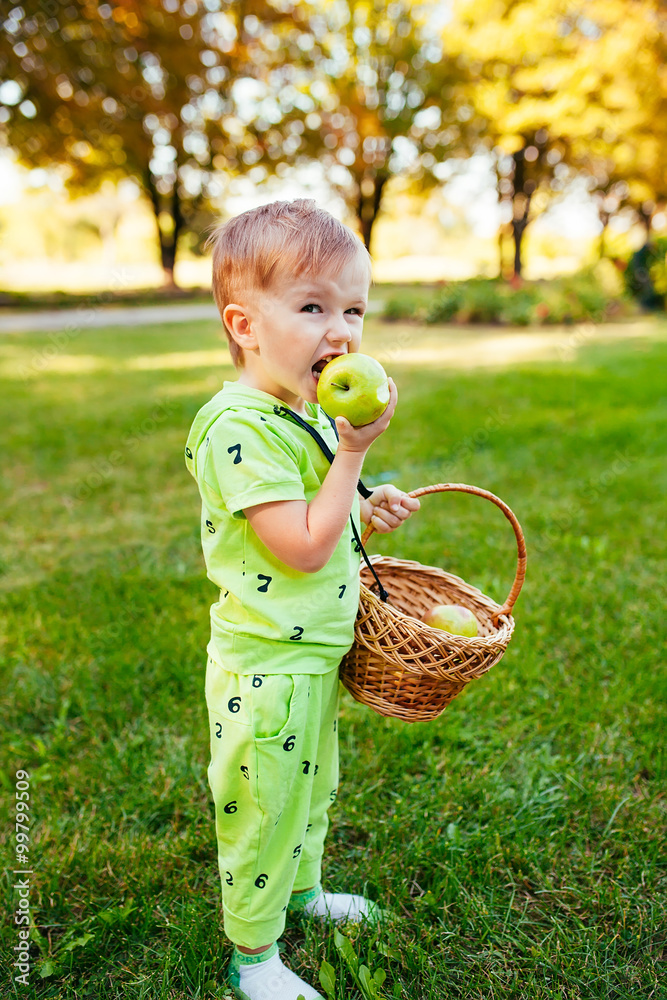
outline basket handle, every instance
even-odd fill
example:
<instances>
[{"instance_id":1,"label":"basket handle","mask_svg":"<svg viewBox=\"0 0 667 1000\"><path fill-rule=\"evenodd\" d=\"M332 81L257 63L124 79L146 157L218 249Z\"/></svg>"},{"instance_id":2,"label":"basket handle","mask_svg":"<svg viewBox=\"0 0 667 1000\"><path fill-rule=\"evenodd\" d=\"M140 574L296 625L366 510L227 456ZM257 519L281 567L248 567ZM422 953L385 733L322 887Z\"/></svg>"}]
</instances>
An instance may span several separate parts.
<instances>
[{"instance_id":1,"label":"basket handle","mask_svg":"<svg viewBox=\"0 0 667 1000\"><path fill-rule=\"evenodd\" d=\"M449 483L445 484L437 484L416 489L408 494L410 497L417 498L426 494L444 492L459 492L477 495L494 503L503 513L513 528L517 544L517 567L514 581L507 597L501 608L492 616L495 624L502 615L511 615L514 606L522 588L525 578L527 557L525 541L522 529L516 517L507 504L494 494L481 488L470 485L458 483ZM362 537L362 544L365 544L375 529L371 524L367 528Z\"/></svg>"}]
</instances>

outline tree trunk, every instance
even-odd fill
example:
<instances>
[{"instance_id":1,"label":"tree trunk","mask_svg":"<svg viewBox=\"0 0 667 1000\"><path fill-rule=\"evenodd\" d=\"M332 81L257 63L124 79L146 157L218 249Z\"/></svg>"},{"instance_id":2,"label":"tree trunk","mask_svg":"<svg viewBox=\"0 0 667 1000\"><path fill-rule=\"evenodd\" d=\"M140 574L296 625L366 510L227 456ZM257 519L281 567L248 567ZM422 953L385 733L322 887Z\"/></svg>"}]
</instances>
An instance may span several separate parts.
<instances>
[{"instance_id":1,"label":"tree trunk","mask_svg":"<svg viewBox=\"0 0 667 1000\"><path fill-rule=\"evenodd\" d=\"M170 199L166 201L162 200L149 171L144 174L144 184L149 195L155 216L160 252L160 259L164 274L164 283L166 287L173 288L177 287L174 279L174 275L178 238L183 227L184 220L176 183ZM160 217L164 211L171 217L172 231L168 233L164 231L160 223Z\"/></svg>"},{"instance_id":2,"label":"tree trunk","mask_svg":"<svg viewBox=\"0 0 667 1000\"><path fill-rule=\"evenodd\" d=\"M521 251L524 234L529 222L529 216L532 197L535 190L535 183L526 178L524 151L523 149L516 152L513 156L514 164L513 187L512 201L513 205L512 232L515 250L514 257L514 278L520 279L522 275L522 256Z\"/></svg>"},{"instance_id":3,"label":"tree trunk","mask_svg":"<svg viewBox=\"0 0 667 1000\"><path fill-rule=\"evenodd\" d=\"M526 218L512 220L512 231L514 243L514 257L513 276L519 279L522 275L522 259L521 250L523 237L528 223Z\"/></svg>"},{"instance_id":4,"label":"tree trunk","mask_svg":"<svg viewBox=\"0 0 667 1000\"><path fill-rule=\"evenodd\" d=\"M508 242L512 235L512 229L510 224L504 222L499 226L498 237L499 277L502 280L508 280L511 276L507 250Z\"/></svg>"},{"instance_id":5,"label":"tree trunk","mask_svg":"<svg viewBox=\"0 0 667 1000\"><path fill-rule=\"evenodd\" d=\"M639 207L637 211L646 231L646 242L651 243L651 223L653 219L653 213L655 210L655 204L652 202L644 202Z\"/></svg>"},{"instance_id":6,"label":"tree trunk","mask_svg":"<svg viewBox=\"0 0 667 1000\"><path fill-rule=\"evenodd\" d=\"M606 212L600 212L600 218L602 229L600 234L598 251L599 253L599 259L602 260L606 255L606 237L607 229L610 218L610 214Z\"/></svg>"},{"instance_id":7,"label":"tree trunk","mask_svg":"<svg viewBox=\"0 0 667 1000\"><path fill-rule=\"evenodd\" d=\"M172 231L169 235L161 234L161 257L167 285L173 288L177 287L174 278L174 273L179 235L182 230L184 221L178 189L178 181L176 181L171 198L171 209Z\"/></svg>"},{"instance_id":8,"label":"tree trunk","mask_svg":"<svg viewBox=\"0 0 667 1000\"><path fill-rule=\"evenodd\" d=\"M370 252L372 229L380 210L383 190L388 177L383 175L377 176L365 175L359 183L359 193L357 205L357 215L365 248ZM367 190L372 184L372 193ZM365 187L367 191L363 192Z\"/></svg>"}]
</instances>

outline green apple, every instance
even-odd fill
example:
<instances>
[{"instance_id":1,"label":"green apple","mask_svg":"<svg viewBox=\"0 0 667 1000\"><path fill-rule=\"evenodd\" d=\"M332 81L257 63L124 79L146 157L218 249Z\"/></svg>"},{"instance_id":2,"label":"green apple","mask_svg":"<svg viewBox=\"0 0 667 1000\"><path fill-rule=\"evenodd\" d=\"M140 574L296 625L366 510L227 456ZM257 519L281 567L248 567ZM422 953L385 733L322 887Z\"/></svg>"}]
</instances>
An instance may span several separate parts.
<instances>
[{"instance_id":1,"label":"green apple","mask_svg":"<svg viewBox=\"0 0 667 1000\"><path fill-rule=\"evenodd\" d=\"M434 628L441 629L455 635L459 635L467 637L476 637L478 633L478 625L474 614L467 608L457 605L438 605L427 612L423 617L424 623Z\"/></svg>"},{"instance_id":2,"label":"green apple","mask_svg":"<svg viewBox=\"0 0 667 1000\"><path fill-rule=\"evenodd\" d=\"M361 353L341 354L329 361L319 375L317 386L317 398L324 411L333 418L343 416L356 428L372 422L381 416L389 403L390 393L387 375L378 361Z\"/></svg>"}]
</instances>

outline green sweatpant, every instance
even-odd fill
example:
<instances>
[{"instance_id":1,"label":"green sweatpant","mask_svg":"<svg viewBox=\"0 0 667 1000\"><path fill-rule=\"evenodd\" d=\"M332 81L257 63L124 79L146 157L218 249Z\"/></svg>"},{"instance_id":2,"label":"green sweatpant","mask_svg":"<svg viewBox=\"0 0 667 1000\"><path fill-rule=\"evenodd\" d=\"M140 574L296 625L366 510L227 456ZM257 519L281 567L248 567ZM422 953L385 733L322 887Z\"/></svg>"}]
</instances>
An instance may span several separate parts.
<instances>
[{"instance_id":1,"label":"green sweatpant","mask_svg":"<svg viewBox=\"0 0 667 1000\"><path fill-rule=\"evenodd\" d=\"M225 934L236 944L251 949L271 943L282 935L290 893L312 887L320 881L323 847L328 825L328 809L336 797L338 780L338 744L337 723L339 684L337 667L324 675L243 675L227 672L209 657L206 676L206 694L210 726L211 761L207 772L215 805L219 868L221 875Z\"/></svg>"}]
</instances>

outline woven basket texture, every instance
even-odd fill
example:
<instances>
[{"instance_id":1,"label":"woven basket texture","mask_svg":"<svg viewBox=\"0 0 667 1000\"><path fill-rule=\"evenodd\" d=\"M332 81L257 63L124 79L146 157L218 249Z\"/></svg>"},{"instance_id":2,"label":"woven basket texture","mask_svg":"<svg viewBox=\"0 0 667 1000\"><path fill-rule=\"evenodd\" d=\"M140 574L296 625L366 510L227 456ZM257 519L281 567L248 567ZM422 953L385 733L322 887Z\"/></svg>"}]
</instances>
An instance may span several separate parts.
<instances>
[{"instance_id":1,"label":"woven basket texture","mask_svg":"<svg viewBox=\"0 0 667 1000\"><path fill-rule=\"evenodd\" d=\"M523 584L526 560L523 534L516 518L503 502L486 491L463 484L440 484L414 491L413 495L436 492L457 491L472 493L489 499L501 508L512 524L517 539L518 565L514 584L506 602L502 606L460 578L441 569L391 557L373 556L371 562L389 595L389 603L384 603L370 590L374 578L367 567L362 567L360 602L355 628L355 643L341 664L341 680L356 700L382 715L398 718L406 722L435 720L471 680L481 677L498 662L506 650L515 628L511 610ZM437 604L459 604L473 611L478 623L478 636L474 638L459 636L426 625L420 618Z\"/></svg>"}]
</instances>

